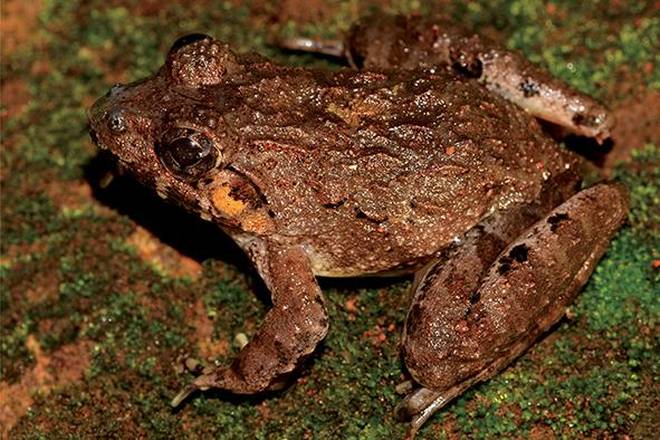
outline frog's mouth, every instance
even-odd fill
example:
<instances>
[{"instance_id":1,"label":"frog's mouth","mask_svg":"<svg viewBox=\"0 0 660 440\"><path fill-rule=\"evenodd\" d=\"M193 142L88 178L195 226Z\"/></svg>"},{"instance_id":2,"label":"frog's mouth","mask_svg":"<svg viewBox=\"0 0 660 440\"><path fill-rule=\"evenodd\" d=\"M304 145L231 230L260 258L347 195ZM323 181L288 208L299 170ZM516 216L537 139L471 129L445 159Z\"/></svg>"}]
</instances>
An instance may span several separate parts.
<instances>
[{"instance_id":1,"label":"frog's mouth","mask_svg":"<svg viewBox=\"0 0 660 440\"><path fill-rule=\"evenodd\" d=\"M91 140L96 147L102 150L110 151L109 150L109 149L106 145L102 143L98 136L96 131L92 128L90 123L88 123L88 130Z\"/></svg>"}]
</instances>

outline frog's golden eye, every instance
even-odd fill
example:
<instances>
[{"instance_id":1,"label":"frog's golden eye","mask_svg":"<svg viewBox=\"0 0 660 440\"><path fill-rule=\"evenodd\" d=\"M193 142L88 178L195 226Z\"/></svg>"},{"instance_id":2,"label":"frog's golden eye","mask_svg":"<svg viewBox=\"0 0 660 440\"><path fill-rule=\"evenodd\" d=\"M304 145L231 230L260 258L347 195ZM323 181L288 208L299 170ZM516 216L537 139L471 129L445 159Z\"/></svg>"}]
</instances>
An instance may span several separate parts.
<instances>
[{"instance_id":1,"label":"frog's golden eye","mask_svg":"<svg viewBox=\"0 0 660 440\"><path fill-rule=\"evenodd\" d=\"M168 54L166 65L172 79L179 84L187 87L196 88L202 86L216 85L225 80L227 75L231 75L241 69L236 57L226 44L221 43L204 34L191 34L182 37L175 41Z\"/></svg>"},{"instance_id":2,"label":"frog's golden eye","mask_svg":"<svg viewBox=\"0 0 660 440\"><path fill-rule=\"evenodd\" d=\"M169 130L162 139L156 146L156 153L163 165L172 173L179 176L194 179L201 177L215 165L218 155L217 151L213 144L212 140L204 134L188 128Z\"/></svg>"}]
</instances>

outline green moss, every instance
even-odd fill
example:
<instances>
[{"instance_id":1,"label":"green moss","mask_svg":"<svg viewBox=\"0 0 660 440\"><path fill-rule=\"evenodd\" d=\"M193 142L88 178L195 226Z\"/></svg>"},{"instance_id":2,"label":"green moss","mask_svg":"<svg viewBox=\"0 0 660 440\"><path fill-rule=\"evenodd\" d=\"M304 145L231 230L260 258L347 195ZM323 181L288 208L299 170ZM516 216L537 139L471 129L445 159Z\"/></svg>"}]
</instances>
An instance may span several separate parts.
<instances>
[{"instance_id":1,"label":"green moss","mask_svg":"<svg viewBox=\"0 0 660 440\"><path fill-rule=\"evenodd\" d=\"M621 232L611 244L606 257L598 266L578 304L576 311L587 315L590 329L596 332L603 332L611 338L618 339L621 328L626 328L629 337L638 334L640 326L653 327L660 312L660 299L658 288L658 274L652 268L652 261L658 258L657 251L659 242L644 242L629 229ZM636 322L636 326L627 326L632 322Z\"/></svg>"},{"instance_id":2,"label":"green moss","mask_svg":"<svg viewBox=\"0 0 660 440\"><path fill-rule=\"evenodd\" d=\"M620 166L615 171L614 177L624 183L629 188L631 209L629 218L632 225L641 232L648 232L657 233L660 220L660 149L653 145L646 145L644 149L632 151L633 166Z\"/></svg>"},{"instance_id":3,"label":"green moss","mask_svg":"<svg viewBox=\"0 0 660 440\"><path fill-rule=\"evenodd\" d=\"M22 194L9 195L4 198L1 209L3 220L1 226L3 252L7 250L7 246L12 245L33 243L42 236L55 231L61 226L57 220L56 211L51 199L47 195L35 193L31 194L26 197Z\"/></svg>"},{"instance_id":4,"label":"green moss","mask_svg":"<svg viewBox=\"0 0 660 440\"><path fill-rule=\"evenodd\" d=\"M29 320L25 320L14 325L10 330L3 324L2 337L0 341L0 355L4 361L0 363L0 374L3 380L13 382L19 379L20 375L27 366L31 364L33 360L32 355L26 347L26 343L27 337L33 327L33 323ZM9 310L9 305L3 299L2 310Z\"/></svg>"}]
</instances>

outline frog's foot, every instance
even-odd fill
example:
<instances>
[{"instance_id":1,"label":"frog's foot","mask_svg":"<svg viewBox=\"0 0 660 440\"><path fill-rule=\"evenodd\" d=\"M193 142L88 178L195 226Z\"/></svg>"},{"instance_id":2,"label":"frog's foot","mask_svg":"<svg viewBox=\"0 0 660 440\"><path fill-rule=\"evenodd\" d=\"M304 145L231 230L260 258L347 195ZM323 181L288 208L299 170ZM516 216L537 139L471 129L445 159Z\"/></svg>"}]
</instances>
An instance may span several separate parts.
<instances>
[{"instance_id":1,"label":"frog's foot","mask_svg":"<svg viewBox=\"0 0 660 440\"><path fill-rule=\"evenodd\" d=\"M398 420L405 422L409 422L409 426L406 438L413 439L417 432L432 415L444 406L455 397L459 395L466 390L469 386L462 387L457 386L445 393L443 393L422 387L408 394L404 400L399 404L395 410L395 414Z\"/></svg>"},{"instance_id":2,"label":"frog's foot","mask_svg":"<svg viewBox=\"0 0 660 440\"><path fill-rule=\"evenodd\" d=\"M565 310L588 279L596 263L604 253L608 243L627 215L627 193L623 187L612 184L599 184L573 196L509 243L502 252L495 252L499 245L483 227L467 235L464 245L452 251L451 259L432 265L416 278L416 291L404 330L403 358L412 376L426 391L415 391L405 400L399 413L414 416L413 430L445 404L474 384L488 379L507 366L564 315Z\"/></svg>"},{"instance_id":3,"label":"frog's foot","mask_svg":"<svg viewBox=\"0 0 660 440\"><path fill-rule=\"evenodd\" d=\"M211 389L215 389L231 391L240 394L252 394L261 391L274 389L276 387L267 387L265 390L258 386L254 386L238 377L231 369L226 368L224 369L219 369L211 373L204 374L200 376L182 390L171 400L170 405L174 408L178 407L180 404L196 391L205 391Z\"/></svg>"},{"instance_id":4,"label":"frog's foot","mask_svg":"<svg viewBox=\"0 0 660 440\"><path fill-rule=\"evenodd\" d=\"M271 292L273 305L255 336L241 351L229 367L221 367L199 377L173 399L172 405L176 406L196 390L217 389L239 394L251 394L280 388L288 376L305 357L312 353L316 346L326 335L328 328L328 318L324 299L310 267L309 260L300 247L285 248L256 241L252 247L248 245L246 250L254 262Z\"/></svg>"}]
</instances>

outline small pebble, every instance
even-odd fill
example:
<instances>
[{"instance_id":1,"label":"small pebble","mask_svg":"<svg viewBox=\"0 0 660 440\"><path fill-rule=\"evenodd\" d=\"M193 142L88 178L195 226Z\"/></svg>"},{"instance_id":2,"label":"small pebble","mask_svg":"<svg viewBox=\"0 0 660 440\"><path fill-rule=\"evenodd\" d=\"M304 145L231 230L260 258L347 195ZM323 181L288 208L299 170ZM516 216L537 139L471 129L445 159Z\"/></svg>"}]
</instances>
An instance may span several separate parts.
<instances>
[{"instance_id":1,"label":"small pebble","mask_svg":"<svg viewBox=\"0 0 660 440\"><path fill-rule=\"evenodd\" d=\"M247 345L249 341L247 335L243 333L237 333L234 338L234 344L240 349L241 349L246 345Z\"/></svg>"},{"instance_id":2,"label":"small pebble","mask_svg":"<svg viewBox=\"0 0 660 440\"><path fill-rule=\"evenodd\" d=\"M185 366L187 370L191 372L195 372L199 370L201 366L200 365L199 361L193 358L186 358L185 362Z\"/></svg>"},{"instance_id":3,"label":"small pebble","mask_svg":"<svg viewBox=\"0 0 660 440\"><path fill-rule=\"evenodd\" d=\"M395 386L395 392L400 395L408 394L413 388L413 383L411 380L407 380Z\"/></svg>"}]
</instances>

